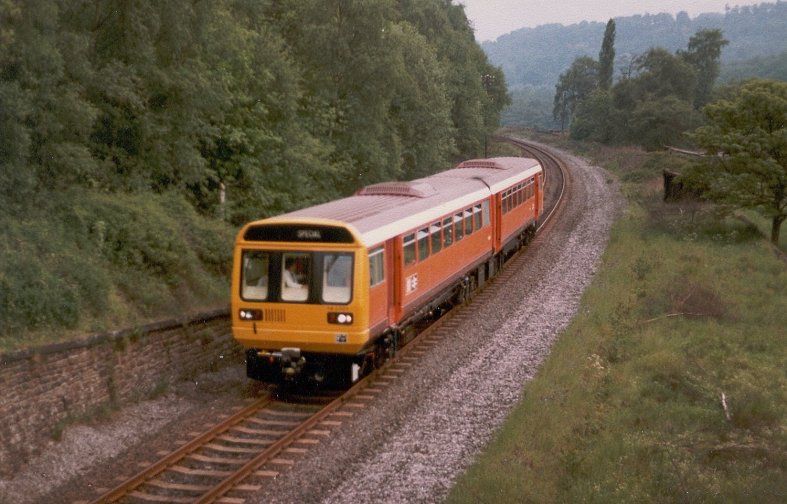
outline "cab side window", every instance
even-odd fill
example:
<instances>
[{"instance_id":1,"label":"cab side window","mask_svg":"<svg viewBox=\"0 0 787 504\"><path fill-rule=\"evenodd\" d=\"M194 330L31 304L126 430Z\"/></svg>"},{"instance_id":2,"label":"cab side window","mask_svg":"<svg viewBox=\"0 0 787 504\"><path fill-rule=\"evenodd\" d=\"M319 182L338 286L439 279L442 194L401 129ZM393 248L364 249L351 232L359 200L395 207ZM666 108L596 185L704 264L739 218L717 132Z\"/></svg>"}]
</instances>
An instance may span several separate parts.
<instances>
[{"instance_id":1,"label":"cab side window","mask_svg":"<svg viewBox=\"0 0 787 504\"><path fill-rule=\"evenodd\" d=\"M405 236L403 241L403 245L404 265L410 265L416 262L416 251L415 249L416 245L415 233L410 234Z\"/></svg>"},{"instance_id":2,"label":"cab side window","mask_svg":"<svg viewBox=\"0 0 787 504\"><path fill-rule=\"evenodd\" d=\"M380 284L385 281L384 272L384 249L382 246L374 249L369 253L370 277L370 286L375 286Z\"/></svg>"}]
</instances>

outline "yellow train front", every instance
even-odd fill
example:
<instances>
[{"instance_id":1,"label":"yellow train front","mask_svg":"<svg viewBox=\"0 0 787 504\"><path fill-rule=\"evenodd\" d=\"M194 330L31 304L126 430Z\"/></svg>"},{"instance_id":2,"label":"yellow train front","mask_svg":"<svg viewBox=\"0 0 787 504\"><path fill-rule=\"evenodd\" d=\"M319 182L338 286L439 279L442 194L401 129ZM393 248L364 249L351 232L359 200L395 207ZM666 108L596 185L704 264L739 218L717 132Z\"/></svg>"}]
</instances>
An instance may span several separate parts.
<instances>
[{"instance_id":1,"label":"yellow train front","mask_svg":"<svg viewBox=\"0 0 787 504\"><path fill-rule=\"evenodd\" d=\"M369 341L368 297L369 293L369 265L367 251L355 230L343 223L325 219L291 219L274 218L250 223L239 232L236 242L232 280L232 327L234 338L246 348L247 374L250 378L267 382L312 380L317 383L337 379L346 382L359 374L363 351Z\"/></svg>"}]
</instances>

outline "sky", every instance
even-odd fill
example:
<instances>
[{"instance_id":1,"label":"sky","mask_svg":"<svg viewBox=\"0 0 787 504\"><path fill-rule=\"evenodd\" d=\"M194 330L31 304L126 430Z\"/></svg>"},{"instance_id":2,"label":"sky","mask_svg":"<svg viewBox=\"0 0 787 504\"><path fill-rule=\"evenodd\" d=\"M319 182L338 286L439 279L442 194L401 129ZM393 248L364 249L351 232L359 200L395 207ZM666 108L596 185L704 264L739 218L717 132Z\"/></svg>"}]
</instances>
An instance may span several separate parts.
<instances>
[{"instance_id":1,"label":"sky","mask_svg":"<svg viewBox=\"0 0 787 504\"><path fill-rule=\"evenodd\" d=\"M456 3L464 4L466 13L474 28L477 41L493 40L502 35L523 27L532 27L549 23L573 24L584 20L593 21L606 21L610 18L648 13L653 14L664 12L675 14L684 10L692 17L704 12L724 12L725 5L734 6L752 5L764 2L761 0L583 0L455 0ZM777 0L769 0L770 4Z\"/></svg>"}]
</instances>

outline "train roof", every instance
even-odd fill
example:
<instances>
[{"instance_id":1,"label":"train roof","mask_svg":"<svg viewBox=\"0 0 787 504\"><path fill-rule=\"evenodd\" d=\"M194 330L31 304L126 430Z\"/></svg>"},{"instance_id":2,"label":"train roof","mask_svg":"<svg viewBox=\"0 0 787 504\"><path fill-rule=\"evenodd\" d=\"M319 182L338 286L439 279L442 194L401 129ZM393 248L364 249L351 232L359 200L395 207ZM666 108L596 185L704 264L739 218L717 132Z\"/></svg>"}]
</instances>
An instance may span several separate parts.
<instances>
[{"instance_id":1,"label":"train roof","mask_svg":"<svg viewBox=\"0 0 787 504\"><path fill-rule=\"evenodd\" d=\"M386 182L365 187L352 196L299 210L254 223L296 221L301 222L305 219L314 219L338 221L350 225L359 233L364 245L373 246L397 235L437 219L444 215L488 197L541 172L541 167L536 160L527 158L503 157L489 159L465 161L456 167L427 177L407 182Z\"/></svg>"}]
</instances>

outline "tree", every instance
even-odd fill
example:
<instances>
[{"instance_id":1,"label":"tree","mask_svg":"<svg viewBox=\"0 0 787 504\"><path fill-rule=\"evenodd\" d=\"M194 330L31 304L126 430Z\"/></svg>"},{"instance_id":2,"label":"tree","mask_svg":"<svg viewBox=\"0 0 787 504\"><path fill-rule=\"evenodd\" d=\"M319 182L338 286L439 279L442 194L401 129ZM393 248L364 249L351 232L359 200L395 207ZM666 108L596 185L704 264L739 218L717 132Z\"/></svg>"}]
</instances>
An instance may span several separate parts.
<instances>
[{"instance_id":1,"label":"tree","mask_svg":"<svg viewBox=\"0 0 787 504\"><path fill-rule=\"evenodd\" d=\"M597 89L578 105L571 129L571 137L578 140L586 140L604 143L610 143L617 139L620 129L620 117L613 105L610 93L601 89Z\"/></svg>"},{"instance_id":2,"label":"tree","mask_svg":"<svg viewBox=\"0 0 787 504\"><path fill-rule=\"evenodd\" d=\"M571 120L579 103L592 93L598 86L598 62L587 56L575 59L570 68L560 76L556 89L553 111L554 118L561 123L561 129L565 128L567 121Z\"/></svg>"},{"instance_id":3,"label":"tree","mask_svg":"<svg viewBox=\"0 0 787 504\"><path fill-rule=\"evenodd\" d=\"M771 241L778 244L781 225L787 217L787 122L787 83L767 80L753 80L743 84L732 98L717 101L704 108L709 124L698 129L692 136L704 148L710 153L715 154L689 176L689 182L704 189L706 194L714 200L736 207L756 210L772 220Z\"/></svg>"},{"instance_id":4,"label":"tree","mask_svg":"<svg viewBox=\"0 0 787 504\"><path fill-rule=\"evenodd\" d=\"M615 53L614 45L616 28L614 19L610 19L606 26L601 50L599 54L599 87L604 90L608 90L612 84L614 67Z\"/></svg>"},{"instance_id":5,"label":"tree","mask_svg":"<svg viewBox=\"0 0 787 504\"><path fill-rule=\"evenodd\" d=\"M694 107L698 110L708 103L715 82L719 75L719 62L721 54L721 49L730 42L723 38L721 30L717 29L699 30L695 35L690 38L687 51L680 51L679 55L687 62L693 66L697 75L697 81L694 98Z\"/></svg>"},{"instance_id":6,"label":"tree","mask_svg":"<svg viewBox=\"0 0 787 504\"><path fill-rule=\"evenodd\" d=\"M696 73L691 65L662 48L653 48L634 59L636 75L632 78L636 91L637 96L640 101L647 99L651 96L662 98L669 96L674 96L691 103L696 86Z\"/></svg>"}]
</instances>

